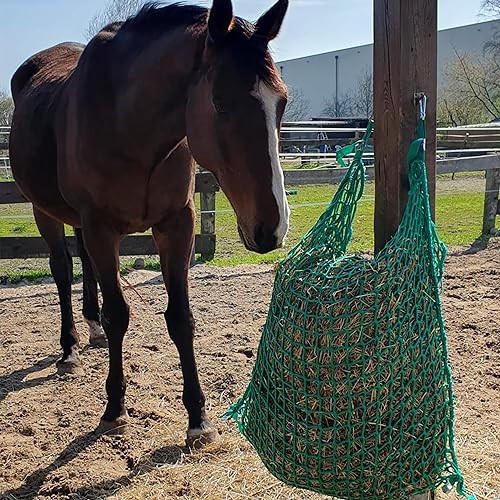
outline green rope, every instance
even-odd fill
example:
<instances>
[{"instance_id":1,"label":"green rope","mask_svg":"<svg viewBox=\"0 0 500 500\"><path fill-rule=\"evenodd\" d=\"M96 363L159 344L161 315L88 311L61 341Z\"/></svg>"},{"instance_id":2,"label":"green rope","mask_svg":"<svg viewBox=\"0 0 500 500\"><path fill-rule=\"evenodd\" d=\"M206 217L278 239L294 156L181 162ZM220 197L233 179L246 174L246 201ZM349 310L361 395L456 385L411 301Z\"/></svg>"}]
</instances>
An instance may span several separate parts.
<instances>
[{"instance_id":1,"label":"green rope","mask_svg":"<svg viewBox=\"0 0 500 500\"><path fill-rule=\"evenodd\" d=\"M346 254L357 204L363 192L365 177L362 155L371 132L371 123L363 139L339 151L338 160L342 166L344 155L354 154L354 158L330 204L314 225L278 266L269 310L251 379L244 395L225 414L234 418L240 430L252 444L271 473L287 484L346 499L395 499L404 498L438 488L455 486L459 494L474 499L465 489L453 446L453 395L439 293L446 249L438 238L431 218L424 155L423 115L418 127L417 140L412 143L408 154L410 187L407 206L397 233L373 260Z\"/></svg>"}]
</instances>

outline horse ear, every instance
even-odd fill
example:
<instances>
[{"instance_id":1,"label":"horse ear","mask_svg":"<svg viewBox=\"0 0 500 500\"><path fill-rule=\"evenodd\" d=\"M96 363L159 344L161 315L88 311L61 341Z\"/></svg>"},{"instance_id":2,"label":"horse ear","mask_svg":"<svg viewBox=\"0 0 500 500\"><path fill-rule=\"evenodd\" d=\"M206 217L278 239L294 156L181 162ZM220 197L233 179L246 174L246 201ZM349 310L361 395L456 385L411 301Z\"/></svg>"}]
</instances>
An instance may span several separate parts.
<instances>
[{"instance_id":1,"label":"horse ear","mask_svg":"<svg viewBox=\"0 0 500 500\"><path fill-rule=\"evenodd\" d=\"M231 0L213 0L212 8L210 10L208 22L208 40L217 44L222 42L229 31L230 28L233 21L233 12Z\"/></svg>"},{"instance_id":2,"label":"horse ear","mask_svg":"<svg viewBox=\"0 0 500 500\"><path fill-rule=\"evenodd\" d=\"M254 35L267 41L268 42L276 38L279 32L289 5L289 0L277 0L279 1L259 18L256 24L255 34Z\"/></svg>"}]
</instances>

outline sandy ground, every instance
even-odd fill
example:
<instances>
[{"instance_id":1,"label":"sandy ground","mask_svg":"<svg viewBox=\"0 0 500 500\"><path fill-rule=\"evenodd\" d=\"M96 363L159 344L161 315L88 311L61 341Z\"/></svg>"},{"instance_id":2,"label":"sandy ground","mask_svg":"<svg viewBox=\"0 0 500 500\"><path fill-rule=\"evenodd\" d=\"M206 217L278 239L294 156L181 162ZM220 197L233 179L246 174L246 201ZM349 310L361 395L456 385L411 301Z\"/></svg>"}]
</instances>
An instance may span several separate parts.
<instances>
[{"instance_id":1,"label":"sandy ground","mask_svg":"<svg viewBox=\"0 0 500 500\"><path fill-rule=\"evenodd\" d=\"M166 332L162 314L166 304L166 295L158 273L138 270L127 277L141 296L129 288L125 292L134 312L125 344L125 365L128 382L127 401L132 426L128 435L121 438L97 437L94 432L105 403L104 383L107 367L106 350L83 348L85 375L79 378L55 376L55 364L58 354L59 311L54 284L3 286L0 290L0 498L11 499L147 498L222 499L260 498L265 499L319 499L318 495L285 487L267 473L248 443L241 438L231 422L216 422L223 438L220 442L194 454L183 448L186 418L181 399L181 381L178 358ZM447 262L443 302L456 395L456 444L460 462L468 485L480 499L500 499L500 239L491 240L488 248L474 253L461 248L451 251ZM246 266L227 269L198 266L191 273L192 304L197 322L196 347L201 377L212 417L216 419L243 392L253 364L261 328L265 319L273 279L272 266ZM74 287L75 309L81 305L81 283ZM86 327L78 315L79 332L86 338Z\"/></svg>"}]
</instances>

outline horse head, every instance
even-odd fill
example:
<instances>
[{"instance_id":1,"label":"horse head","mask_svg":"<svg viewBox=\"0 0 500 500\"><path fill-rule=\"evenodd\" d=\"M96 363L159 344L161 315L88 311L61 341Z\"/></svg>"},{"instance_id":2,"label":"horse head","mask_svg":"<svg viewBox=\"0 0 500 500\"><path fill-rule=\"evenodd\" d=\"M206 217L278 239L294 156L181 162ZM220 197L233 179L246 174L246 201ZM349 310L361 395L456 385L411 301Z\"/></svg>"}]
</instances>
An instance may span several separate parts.
<instances>
[{"instance_id":1,"label":"horse head","mask_svg":"<svg viewBox=\"0 0 500 500\"><path fill-rule=\"evenodd\" d=\"M280 0L257 20L255 25L233 16L231 0L214 0L208 16L208 24L199 72L188 93L188 103L186 111L187 136L192 154L200 165L214 174L236 213L240 236L247 249L261 253L268 252L282 245L288 229L289 211L279 159L278 141L280 125L287 101L287 90L275 66L268 49L269 42L277 36L288 6L288 0Z\"/></svg>"}]
</instances>

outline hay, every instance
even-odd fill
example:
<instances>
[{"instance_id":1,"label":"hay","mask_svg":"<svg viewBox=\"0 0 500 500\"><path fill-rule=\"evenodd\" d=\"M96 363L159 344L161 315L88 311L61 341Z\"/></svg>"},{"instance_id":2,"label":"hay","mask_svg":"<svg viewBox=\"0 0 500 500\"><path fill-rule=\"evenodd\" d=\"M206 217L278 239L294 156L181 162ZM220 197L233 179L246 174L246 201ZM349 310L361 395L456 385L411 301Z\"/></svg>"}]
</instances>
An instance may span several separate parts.
<instances>
[{"instance_id":1,"label":"hay","mask_svg":"<svg viewBox=\"0 0 500 500\"><path fill-rule=\"evenodd\" d=\"M453 448L453 412L450 375L447 364L446 341L441 315L438 283L442 275L445 250L435 233L430 217L425 168L419 142L418 157L410 167L411 186L407 208L397 234L374 260L345 255L357 202L363 192L364 170L359 152L329 207L310 231L278 267L271 303L251 381L244 396L229 412L237 421L242 432L252 443L269 471L287 484L342 498L397 499L425 492L443 484L456 484L459 492L465 493Z\"/></svg>"},{"instance_id":2,"label":"hay","mask_svg":"<svg viewBox=\"0 0 500 500\"><path fill-rule=\"evenodd\" d=\"M377 497L386 495L391 485L412 485L399 493L391 492L391 498L409 495L439 481L443 465L447 460L447 386L436 384L432 371L422 370L418 363L424 350L436 360L443 356L438 323L425 340L414 327L423 311L415 310L411 301L403 306L401 290L393 290L391 275L395 263L390 261L379 264L352 256L330 266L328 261L318 263L313 272L281 273L280 287L273 302L283 321L274 323L269 335L270 342L265 346L267 380L260 380L257 390L265 396L261 404L251 404L245 416L245 432L267 447L265 459L284 482L344 497L360 498L370 491ZM262 426L262 418L270 417L269 428ZM435 429L432 440L423 426ZM429 275L423 286L431 289ZM413 266L418 267L417 256L412 256ZM378 301L388 307L374 307ZM399 315L390 314L399 306ZM346 279L355 273L357 280ZM415 470L414 463L424 465ZM261 413L267 407L267 416Z\"/></svg>"}]
</instances>

